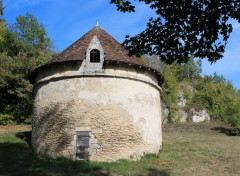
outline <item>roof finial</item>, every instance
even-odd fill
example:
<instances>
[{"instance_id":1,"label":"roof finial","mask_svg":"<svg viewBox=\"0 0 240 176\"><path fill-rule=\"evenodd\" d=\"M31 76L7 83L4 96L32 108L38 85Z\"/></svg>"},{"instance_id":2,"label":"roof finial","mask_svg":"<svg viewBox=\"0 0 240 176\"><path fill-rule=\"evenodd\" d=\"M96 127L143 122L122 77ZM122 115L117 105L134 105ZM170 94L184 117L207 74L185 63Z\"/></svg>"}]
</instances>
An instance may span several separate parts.
<instances>
[{"instance_id":1,"label":"roof finial","mask_svg":"<svg viewBox=\"0 0 240 176\"><path fill-rule=\"evenodd\" d=\"M99 25L98 19L96 22L96 27L100 26Z\"/></svg>"}]
</instances>

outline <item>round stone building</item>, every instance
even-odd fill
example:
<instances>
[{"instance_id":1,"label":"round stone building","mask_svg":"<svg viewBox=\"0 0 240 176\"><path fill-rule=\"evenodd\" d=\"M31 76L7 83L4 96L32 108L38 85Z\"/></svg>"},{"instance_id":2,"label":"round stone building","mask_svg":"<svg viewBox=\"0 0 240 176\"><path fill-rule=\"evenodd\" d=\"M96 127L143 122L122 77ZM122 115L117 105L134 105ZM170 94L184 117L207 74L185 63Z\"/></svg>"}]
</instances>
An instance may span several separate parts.
<instances>
[{"instance_id":1,"label":"round stone building","mask_svg":"<svg viewBox=\"0 0 240 176\"><path fill-rule=\"evenodd\" d=\"M115 161L121 159L138 159L145 154L150 153L157 153L162 145L161 112L160 96L163 79L162 75L156 70L147 66L146 64L136 57L129 57L127 51L123 49L119 43L106 32L98 26L96 26L52 60L48 63L34 70L31 75L31 82L34 83L34 116L32 126L32 147L34 152L48 155L52 157L66 157L75 160L82 160L87 159L93 161Z\"/></svg>"}]
</instances>

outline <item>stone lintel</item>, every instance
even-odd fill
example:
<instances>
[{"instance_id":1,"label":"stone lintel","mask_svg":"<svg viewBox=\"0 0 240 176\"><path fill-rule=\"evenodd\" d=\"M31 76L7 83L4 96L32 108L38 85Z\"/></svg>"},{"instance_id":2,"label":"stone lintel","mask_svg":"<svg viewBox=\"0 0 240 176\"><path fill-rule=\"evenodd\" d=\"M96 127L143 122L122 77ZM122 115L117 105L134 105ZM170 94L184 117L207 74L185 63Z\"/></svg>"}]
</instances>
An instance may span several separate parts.
<instances>
[{"instance_id":1,"label":"stone lintel","mask_svg":"<svg viewBox=\"0 0 240 176\"><path fill-rule=\"evenodd\" d=\"M92 131L91 127L77 127L76 126L75 131Z\"/></svg>"}]
</instances>

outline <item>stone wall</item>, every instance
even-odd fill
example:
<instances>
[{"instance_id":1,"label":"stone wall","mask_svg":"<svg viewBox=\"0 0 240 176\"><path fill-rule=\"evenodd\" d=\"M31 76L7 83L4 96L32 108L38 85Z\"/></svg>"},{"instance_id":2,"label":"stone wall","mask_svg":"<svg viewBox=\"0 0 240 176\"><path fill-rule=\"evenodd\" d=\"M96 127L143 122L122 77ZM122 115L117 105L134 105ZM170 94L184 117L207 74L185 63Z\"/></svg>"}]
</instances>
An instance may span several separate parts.
<instances>
[{"instance_id":1,"label":"stone wall","mask_svg":"<svg viewBox=\"0 0 240 176\"><path fill-rule=\"evenodd\" d=\"M147 72L137 71L132 68L127 68L119 66L105 69L100 73L96 73L92 75L84 75L80 66L67 65L57 68L49 68L48 72L44 71L37 76L35 90L34 113L32 139L32 145L34 152L47 154L53 157L65 156L72 159L76 159L76 154L77 132L89 132L89 145L88 150L90 155L88 160L97 161L115 161L119 159L138 159L145 153L157 153L162 146L161 117L160 88L157 84L157 80Z\"/></svg>"}]
</instances>

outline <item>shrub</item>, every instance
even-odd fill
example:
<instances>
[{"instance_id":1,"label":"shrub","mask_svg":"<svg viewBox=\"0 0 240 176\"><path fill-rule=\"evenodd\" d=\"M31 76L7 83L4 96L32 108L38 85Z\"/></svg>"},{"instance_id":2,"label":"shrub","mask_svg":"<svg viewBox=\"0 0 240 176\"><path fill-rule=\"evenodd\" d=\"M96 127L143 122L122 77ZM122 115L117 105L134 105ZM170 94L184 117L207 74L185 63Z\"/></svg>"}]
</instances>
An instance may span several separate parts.
<instances>
[{"instance_id":1,"label":"shrub","mask_svg":"<svg viewBox=\"0 0 240 176\"><path fill-rule=\"evenodd\" d=\"M0 114L0 125L6 125L13 124L13 118L14 120L13 116L6 114Z\"/></svg>"}]
</instances>

